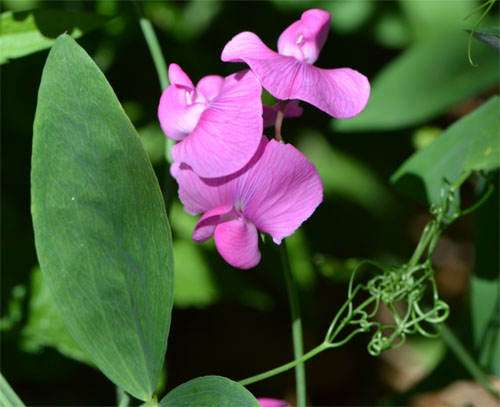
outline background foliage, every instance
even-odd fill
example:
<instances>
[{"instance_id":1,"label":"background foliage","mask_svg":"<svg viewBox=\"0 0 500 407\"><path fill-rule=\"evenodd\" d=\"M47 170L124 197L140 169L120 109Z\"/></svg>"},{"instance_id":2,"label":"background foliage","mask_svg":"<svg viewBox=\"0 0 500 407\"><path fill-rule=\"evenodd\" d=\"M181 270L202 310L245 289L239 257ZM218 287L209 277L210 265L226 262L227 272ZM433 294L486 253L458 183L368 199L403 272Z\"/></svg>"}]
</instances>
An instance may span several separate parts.
<instances>
[{"instance_id":1,"label":"background foliage","mask_svg":"<svg viewBox=\"0 0 500 407\"><path fill-rule=\"evenodd\" d=\"M302 119L286 119L283 130L286 140L294 143L315 163L324 182L325 200L311 219L288 242L293 268L301 290L306 350L320 342L334 313L346 297L346 281L358 259L369 257L386 264L406 262L428 217L428 203L436 193L434 176L423 186L406 177L391 176L407 158L437 137L431 160L416 155L397 172L402 173L420 159L432 171L441 165L454 174L470 155L450 154L452 147L473 144L471 132L458 129L460 143L449 141L461 122L475 119L466 115L498 92L499 58L495 51L476 39L473 43L473 59L480 67L472 68L467 61L467 33L462 29L472 27L475 16L463 23L463 18L480 3L473 1L289 1L233 2L192 0L185 2L144 2L145 14L153 21L167 62L177 62L195 80L212 73L226 75L239 68L220 62L220 51L233 35L245 30L255 32L273 49L281 31L307 8L318 7L332 12L332 30L317 65L321 67L349 66L367 75L372 83L372 95L367 109L354 120L334 121L307 105ZM165 182L164 138L155 116L160 93L154 67L138 24L134 3L118 1L76 1L4 0L0 39L2 56L1 119L2 149L2 296L2 372L28 405L114 405L115 387L90 364L63 324L37 268L30 211L30 162L35 108L42 71L47 57L47 49L59 34L65 31L75 37L104 73L139 134L162 186ZM238 380L292 359L287 303L276 246L268 242L262 249L263 261L256 269L244 272L230 268L216 253L213 243L195 244L190 237L196 219L184 213L179 203L174 202L170 215L176 266L174 307L167 357L160 393L201 375L219 375ZM469 375L449 353L441 340L412 340L405 347L375 359L365 352L366 339L360 336L340 350L331 350L308 362L309 394L313 405L417 404L416 394L442 388ZM449 323L488 373L498 375L498 190L477 215L461 219L446 232L436 250L434 261L441 296L453 307ZM253 395L287 398L293 391L293 372L250 386ZM465 206L473 202L485 186L471 180L463 188L462 200ZM498 21L497 4L483 27ZM33 46L18 52L20 38ZM488 122L477 116L470 130Z\"/></svg>"}]
</instances>

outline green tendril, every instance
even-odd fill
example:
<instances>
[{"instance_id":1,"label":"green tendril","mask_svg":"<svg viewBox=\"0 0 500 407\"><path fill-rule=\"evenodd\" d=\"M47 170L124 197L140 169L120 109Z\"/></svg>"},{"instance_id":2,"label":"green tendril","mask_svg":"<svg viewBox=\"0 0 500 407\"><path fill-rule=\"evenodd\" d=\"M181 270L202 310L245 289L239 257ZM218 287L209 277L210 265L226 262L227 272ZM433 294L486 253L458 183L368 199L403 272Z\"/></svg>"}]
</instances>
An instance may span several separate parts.
<instances>
[{"instance_id":1,"label":"green tendril","mask_svg":"<svg viewBox=\"0 0 500 407\"><path fill-rule=\"evenodd\" d=\"M416 249L408 262L400 266L385 267L377 262L365 260L358 263L351 275L348 285L347 299L335 315L321 344L296 360L271 370L241 381L240 384L247 385L270 377L290 369L327 349L340 347L348 342L355 336L361 333L371 333L366 349L371 356L378 356L384 351L402 346L409 335L420 335L427 338L435 338L440 336L450 312L449 306L440 299L432 265L431 258L439 237L448 226L457 219L475 210L484 203L492 193L493 186L490 181L488 191L473 206L462 211L459 204L459 192L461 185L471 176L471 171L465 171L454 184L443 178L439 202L431 205L430 212L433 217L425 226ZM383 324L374 319L383 305L392 315L392 322Z\"/></svg>"},{"instance_id":2,"label":"green tendril","mask_svg":"<svg viewBox=\"0 0 500 407\"><path fill-rule=\"evenodd\" d=\"M465 20L467 19L478 11L486 7L486 8L479 19L470 31L468 43L468 57L469 63L474 67L479 66L473 62L471 54L472 42L475 32L480 25L491 9L496 0L487 0L487 1L467 15L464 19Z\"/></svg>"}]
</instances>

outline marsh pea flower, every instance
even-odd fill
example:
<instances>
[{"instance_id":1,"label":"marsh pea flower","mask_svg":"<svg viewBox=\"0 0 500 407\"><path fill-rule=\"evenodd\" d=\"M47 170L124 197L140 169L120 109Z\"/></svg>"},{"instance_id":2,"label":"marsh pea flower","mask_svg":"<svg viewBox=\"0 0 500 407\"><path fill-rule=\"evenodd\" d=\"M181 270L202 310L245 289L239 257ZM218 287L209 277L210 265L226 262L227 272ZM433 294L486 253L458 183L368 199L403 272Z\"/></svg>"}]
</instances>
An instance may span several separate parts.
<instances>
[{"instance_id":1,"label":"marsh pea flower","mask_svg":"<svg viewBox=\"0 0 500 407\"><path fill-rule=\"evenodd\" d=\"M322 69L312 65L317 59L328 35L331 17L330 13L315 8L304 12L299 20L290 25L280 36L278 42L278 53L268 48L255 33L243 32L235 36L223 49L221 59L228 62L245 62L257 76L265 89L275 97L282 100L297 99L307 102L334 117L342 119L350 118L360 113L364 108L369 98L370 86L366 77L360 73L350 68Z\"/></svg>"},{"instance_id":2,"label":"marsh pea flower","mask_svg":"<svg viewBox=\"0 0 500 407\"><path fill-rule=\"evenodd\" d=\"M280 244L283 238L292 234L312 214L322 200L323 192L321 180L314 166L303 154L290 144L283 144L262 136L258 150L247 165L236 173L226 177L216 178L201 178L186 164L174 163L170 171L179 184L179 197L186 211L192 215L203 214L197 223L193 232L193 240L200 242L206 241L213 235L217 249L222 257L232 266L247 269L258 265L261 256L258 247L258 230L270 234L276 244Z\"/></svg>"},{"instance_id":3,"label":"marsh pea flower","mask_svg":"<svg viewBox=\"0 0 500 407\"><path fill-rule=\"evenodd\" d=\"M169 77L172 84L164 91L161 97L158 112L159 121L166 136L178 142L171 151L174 161L188 164L201 177L218 177L228 175L237 171L247 164L258 148L262 134L263 123L262 119L261 86L255 75L248 70L231 75L225 78L213 75L202 78L195 87L190 79L177 64L170 64L169 69Z\"/></svg>"},{"instance_id":4,"label":"marsh pea flower","mask_svg":"<svg viewBox=\"0 0 500 407\"><path fill-rule=\"evenodd\" d=\"M257 398L257 400L262 407L289 407L289 404L282 400L271 398Z\"/></svg>"}]
</instances>

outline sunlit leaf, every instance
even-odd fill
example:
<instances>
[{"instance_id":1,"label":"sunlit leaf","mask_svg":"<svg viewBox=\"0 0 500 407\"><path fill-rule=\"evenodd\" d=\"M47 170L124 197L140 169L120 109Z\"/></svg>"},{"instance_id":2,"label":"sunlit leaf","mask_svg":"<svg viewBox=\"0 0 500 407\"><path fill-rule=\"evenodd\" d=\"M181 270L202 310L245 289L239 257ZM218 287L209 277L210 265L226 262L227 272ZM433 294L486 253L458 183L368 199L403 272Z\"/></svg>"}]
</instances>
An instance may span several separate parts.
<instances>
[{"instance_id":1,"label":"sunlit leaf","mask_svg":"<svg viewBox=\"0 0 500 407\"><path fill-rule=\"evenodd\" d=\"M478 94L498 84L500 63L498 57L485 45L478 43L474 48L474 60L479 66L475 68L470 65L466 57L467 43L467 36L447 33L437 37L432 41L421 42L411 47L384 67L380 73L372 80L372 91L366 108L356 117L346 120L333 120L335 130L348 132L357 131L376 131L400 129L424 123L428 120L441 114L454 105L468 98Z\"/></svg>"},{"instance_id":2,"label":"sunlit leaf","mask_svg":"<svg viewBox=\"0 0 500 407\"><path fill-rule=\"evenodd\" d=\"M241 385L224 377L216 376L204 376L189 381L177 387L168 393L159 403L160 407L189 407L193 406L214 407L260 407L260 405L252 394Z\"/></svg>"},{"instance_id":3,"label":"sunlit leaf","mask_svg":"<svg viewBox=\"0 0 500 407\"><path fill-rule=\"evenodd\" d=\"M10 59L25 56L41 50L49 48L54 42L58 35L66 32L76 39L85 33L98 27L110 21L110 17L83 12L73 12L58 10L40 9L42 10L15 12L9 11L5 12L0 15L0 63L5 63Z\"/></svg>"},{"instance_id":4,"label":"sunlit leaf","mask_svg":"<svg viewBox=\"0 0 500 407\"><path fill-rule=\"evenodd\" d=\"M58 38L49 55L42 77L34 126L32 169L32 212L37 252L42 271L61 314L73 337L93 362L116 384L139 399L149 400L153 394L163 362L167 343L173 298L173 266L171 236L162 196L150 162L133 127L104 76L83 49L67 34Z\"/></svg>"},{"instance_id":5,"label":"sunlit leaf","mask_svg":"<svg viewBox=\"0 0 500 407\"><path fill-rule=\"evenodd\" d=\"M456 122L447 129L429 145L412 156L401 166L391 178L396 187L414 197L427 199L428 202L439 202L443 178L451 182L456 181L463 171L472 169L476 170L498 168L500 159L499 148L500 116L498 115L500 99L495 96L475 110Z\"/></svg>"}]
</instances>

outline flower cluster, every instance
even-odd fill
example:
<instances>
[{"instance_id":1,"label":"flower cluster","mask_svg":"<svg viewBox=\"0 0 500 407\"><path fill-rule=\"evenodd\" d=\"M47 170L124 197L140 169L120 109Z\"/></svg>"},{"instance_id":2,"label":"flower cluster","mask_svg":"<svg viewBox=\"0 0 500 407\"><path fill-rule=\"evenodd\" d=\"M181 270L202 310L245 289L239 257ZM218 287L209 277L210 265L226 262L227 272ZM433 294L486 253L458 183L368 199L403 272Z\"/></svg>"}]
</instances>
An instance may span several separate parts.
<instances>
[{"instance_id":1,"label":"flower cluster","mask_svg":"<svg viewBox=\"0 0 500 407\"><path fill-rule=\"evenodd\" d=\"M160 123L167 137L178 142L172 148L171 174L179 184L179 197L186 211L193 215L202 214L193 232L193 240L202 242L213 236L218 251L227 262L235 267L246 269L256 266L260 260L258 245L258 231L270 234L276 244L290 235L310 216L321 202L323 194L321 180L313 164L292 145L269 139L263 134L263 128L274 125L280 111L284 116L297 117L303 113L297 101L304 101L337 118L349 118L359 113L366 105L369 95L369 83L365 76L349 68L323 69L314 66L328 34L331 14L314 8L303 13L301 19L288 27L278 39L278 53L268 49L255 34L246 31L237 35L223 48L221 60L245 63L251 68L226 77L212 75L202 78L196 86L177 64L171 64L169 68L170 85L162 94L158 112ZM281 101L273 107L261 105L262 87Z\"/></svg>"}]
</instances>

